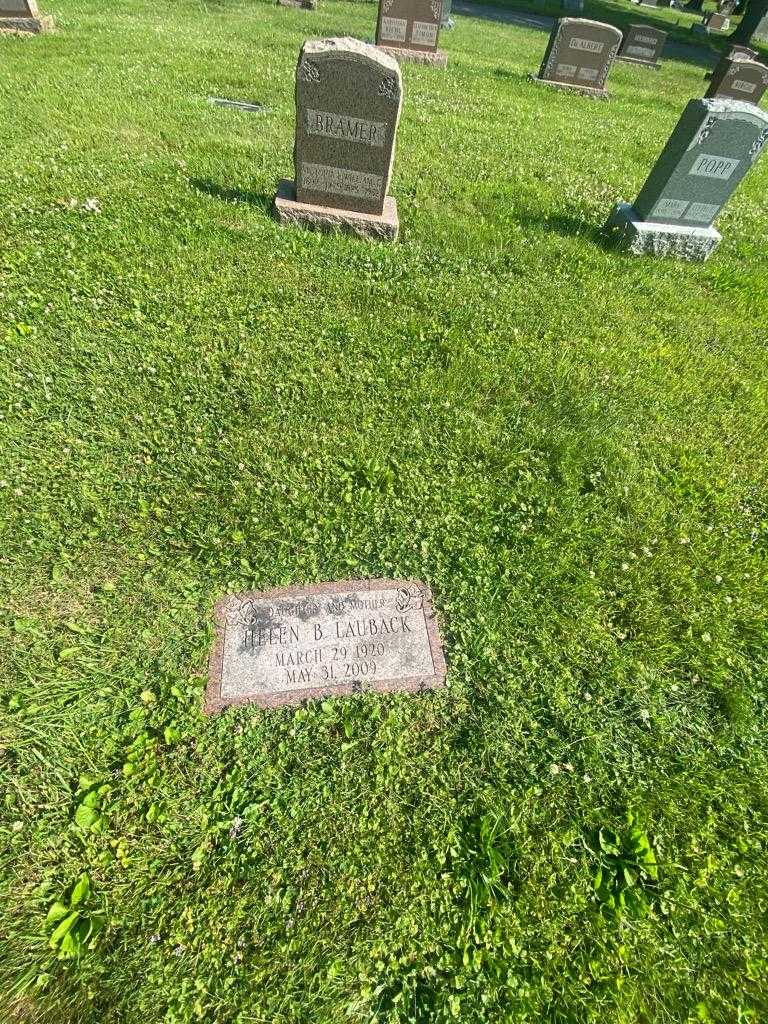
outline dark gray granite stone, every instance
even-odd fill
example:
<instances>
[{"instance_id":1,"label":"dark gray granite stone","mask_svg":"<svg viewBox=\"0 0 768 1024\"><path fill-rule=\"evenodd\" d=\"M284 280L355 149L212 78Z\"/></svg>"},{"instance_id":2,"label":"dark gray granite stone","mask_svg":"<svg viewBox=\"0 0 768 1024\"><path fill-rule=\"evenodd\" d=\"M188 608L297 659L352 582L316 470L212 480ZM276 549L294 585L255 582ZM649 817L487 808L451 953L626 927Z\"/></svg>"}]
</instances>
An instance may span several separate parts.
<instances>
[{"instance_id":1,"label":"dark gray granite stone","mask_svg":"<svg viewBox=\"0 0 768 1024\"><path fill-rule=\"evenodd\" d=\"M299 203L378 215L382 214L391 176L395 142L402 101L402 81L398 62L377 48L350 38L305 41L300 53L296 75L295 197Z\"/></svg>"},{"instance_id":2,"label":"dark gray granite stone","mask_svg":"<svg viewBox=\"0 0 768 1024\"><path fill-rule=\"evenodd\" d=\"M667 32L653 27L641 24L630 24L623 40L617 59L623 61L645 65L656 69L660 68L660 61L667 38Z\"/></svg>"},{"instance_id":3,"label":"dark gray granite stone","mask_svg":"<svg viewBox=\"0 0 768 1024\"><path fill-rule=\"evenodd\" d=\"M442 0L380 0L379 4L376 33L376 44L389 50L406 51L410 50L422 53L436 53L442 17Z\"/></svg>"},{"instance_id":4,"label":"dark gray granite stone","mask_svg":"<svg viewBox=\"0 0 768 1024\"><path fill-rule=\"evenodd\" d=\"M539 73L535 81L606 97L605 82L622 40L622 33L613 26L586 19L561 18L554 25Z\"/></svg>"},{"instance_id":5,"label":"dark gray granite stone","mask_svg":"<svg viewBox=\"0 0 768 1024\"><path fill-rule=\"evenodd\" d=\"M632 207L620 202L612 213L606 228L619 236L628 251L678 255L691 259L706 259L721 238L711 225L737 186L757 160L768 139L768 113L751 104L735 99L691 99Z\"/></svg>"},{"instance_id":6,"label":"dark gray granite stone","mask_svg":"<svg viewBox=\"0 0 768 1024\"><path fill-rule=\"evenodd\" d=\"M755 61L744 59L732 60L724 56L718 63L712 75L710 84L705 94L705 98L724 97L742 100L749 103L758 104L768 87L768 67Z\"/></svg>"},{"instance_id":7,"label":"dark gray granite stone","mask_svg":"<svg viewBox=\"0 0 768 1024\"><path fill-rule=\"evenodd\" d=\"M205 710L212 714L232 705L252 703L265 708L299 704L306 700L366 691L399 691L416 692L444 685L446 667L429 588L419 581L382 579L345 581L226 596L215 607L216 642L210 658Z\"/></svg>"},{"instance_id":8,"label":"dark gray granite stone","mask_svg":"<svg viewBox=\"0 0 768 1024\"><path fill-rule=\"evenodd\" d=\"M53 17L40 15L37 7L36 0L0 0L0 31L11 32L24 32L37 33L53 29Z\"/></svg>"}]
</instances>

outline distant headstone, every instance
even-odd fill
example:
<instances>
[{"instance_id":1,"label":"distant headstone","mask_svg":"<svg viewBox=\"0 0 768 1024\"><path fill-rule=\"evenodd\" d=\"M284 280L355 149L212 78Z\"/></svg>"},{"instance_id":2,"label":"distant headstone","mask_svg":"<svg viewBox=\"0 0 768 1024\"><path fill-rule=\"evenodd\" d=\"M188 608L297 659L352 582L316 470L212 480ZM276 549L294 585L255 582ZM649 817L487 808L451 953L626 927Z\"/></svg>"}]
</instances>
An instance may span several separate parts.
<instances>
[{"instance_id":1,"label":"distant headstone","mask_svg":"<svg viewBox=\"0 0 768 1024\"><path fill-rule=\"evenodd\" d=\"M317 7L317 0L277 0L278 4L283 7L310 10L315 10Z\"/></svg>"},{"instance_id":2,"label":"distant headstone","mask_svg":"<svg viewBox=\"0 0 768 1024\"><path fill-rule=\"evenodd\" d=\"M395 59L379 49L349 37L306 41L302 46L296 71L296 129L294 153L295 180L280 182L273 213L282 224L299 224L327 230L336 228L367 237L392 241L397 237L399 223L395 199L387 195L393 163L395 142L402 101L401 71Z\"/></svg>"},{"instance_id":3,"label":"distant headstone","mask_svg":"<svg viewBox=\"0 0 768 1024\"><path fill-rule=\"evenodd\" d=\"M306 700L369 691L422 691L444 685L446 667L429 588L418 581L385 579L338 582L226 596L215 607L216 640L210 659L205 711L212 714L232 705L252 703L264 708L298 704Z\"/></svg>"},{"instance_id":4,"label":"distant headstone","mask_svg":"<svg viewBox=\"0 0 768 1024\"><path fill-rule=\"evenodd\" d=\"M719 13L710 13L705 19L705 26L710 31L727 31L730 27L730 21L727 16Z\"/></svg>"},{"instance_id":5,"label":"distant headstone","mask_svg":"<svg viewBox=\"0 0 768 1024\"><path fill-rule=\"evenodd\" d=\"M737 60L742 59L751 60L755 60L759 57L757 51L745 46L738 44L731 44L725 55L719 59ZM713 79L713 71L707 71L703 77L707 80Z\"/></svg>"},{"instance_id":6,"label":"distant headstone","mask_svg":"<svg viewBox=\"0 0 768 1024\"><path fill-rule=\"evenodd\" d=\"M447 64L447 54L438 48L438 38L442 17L442 0L379 0L376 34L376 45L401 62L406 61L429 64L444 68Z\"/></svg>"},{"instance_id":7,"label":"distant headstone","mask_svg":"<svg viewBox=\"0 0 768 1024\"><path fill-rule=\"evenodd\" d=\"M40 15L37 7L36 0L0 0L0 32L24 32L37 33L53 29L54 22L52 17Z\"/></svg>"},{"instance_id":8,"label":"distant headstone","mask_svg":"<svg viewBox=\"0 0 768 1024\"><path fill-rule=\"evenodd\" d=\"M731 44L727 52L727 56L730 60L743 59L748 59L753 60L757 59L758 55L757 51L751 48L738 44Z\"/></svg>"},{"instance_id":9,"label":"distant headstone","mask_svg":"<svg viewBox=\"0 0 768 1024\"><path fill-rule=\"evenodd\" d=\"M453 0L443 0L441 19L441 30L453 29L455 25L454 19L452 17L452 4Z\"/></svg>"},{"instance_id":10,"label":"distant headstone","mask_svg":"<svg viewBox=\"0 0 768 1024\"><path fill-rule=\"evenodd\" d=\"M622 39L622 33L613 26L586 19L560 18L554 25L538 76L531 76L535 82L604 98L608 95L604 85Z\"/></svg>"},{"instance_id":11,"label":"distant headstone","mask_svg":"<svg viewBox=\"0 0 768 1024\"><path fill-rule=\"evenodd\" d=\"M710 84L705 94L705 98L720 97L727 97L755 104L759 103L768 86L768 67L755 61L743 59L733 60L723 57L713 72Z\"/></svg>"},{"instance_id":12,"label":"distant headstone","mask_svg":"<svg viewBox=\"0 0 768 1024\"><path fill-rule=\"evenodd\" d=\"M584 0L561 0L561 9L570 13L577 14L582 14L584 10Z\"/></svg>"},{"instance_id":13,"label":"distant headstone","mask_svg":"<svg viewBox=\"0 0 768 1024\"><path fill-rule=\"evenodd\" d=\"M766 14L759 23L753 34L753 38L763 41L768 41L768 14Z\"/></svg>"},{"instance_id":14,"label":"distant headstone","mask_svg":"<svg viewBox=\"0 0 768 1024\"><path fill-rule=\"evenodd\" d=\"M656 69L661 67L660 60L667 38L667 32L646 25L638 24L630 24L621 46L617 59L623 61L640 64Z\"/></svg>"},{"instance_id":15,"label":"distant headstone","mask_svg":"<svg viewBox=\"0 0 768 1024\"><path fill-rule=\"evenodd\" d=\"M691 99L633 205L619 202L608 220L606 229L618 237L624 248L635 254L674 255L693 260L706 260L719 243L722 236L711 226L737 186L756 161L768 140L768 112L737 99Z\"/></svg>"}]
</instances>

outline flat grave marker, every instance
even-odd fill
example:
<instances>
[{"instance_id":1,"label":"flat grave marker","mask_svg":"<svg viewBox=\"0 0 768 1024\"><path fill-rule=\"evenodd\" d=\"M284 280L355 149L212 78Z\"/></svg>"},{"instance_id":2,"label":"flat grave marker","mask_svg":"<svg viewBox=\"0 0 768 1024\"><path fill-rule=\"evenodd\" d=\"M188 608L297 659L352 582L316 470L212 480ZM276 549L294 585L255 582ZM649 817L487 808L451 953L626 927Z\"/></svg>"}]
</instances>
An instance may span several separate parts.
<instances>
[{"instance_id":1,"label":"flat grave marker","mask_svg":"<svg viewBox=\"0 0 768 1024\"><path fill-rule=\"evenodd\" d=\"M726 56L720 60L713 73L705 98L724 97L742 100L757 105L768 87L768 67L758 62L744 59L730 60Z\"/></svg>"},{"instance_id":2,"label":"flat grave marker","mask_svg":"<svg viewBox=\"0 0 768 1024\"><path fill-rule=\"evenodd\" d=\"M294 154L295 179L280 182L273 209L279 223L309 226L324 230L339 229L365 237L395 241L399 224L395 199L387 194L391 176L397 130L402 102L402 79L398 62L380 49L349 37L306 41L301 49L296 71L296 128Z\"/></svg>"},{"instance_id":3,"label":"flat grave marker","mask_svg":"<svg viewBox=\"0 0 768 1024\"><path fill-rule=\"evenodd\" d=\"M0 32L19 33L38 33L50 30L54 27L54 19L50 16L45 16L40 14L35 0L0 0Z\"/></svg>"},{"instance_id":4,"label":"flat grave marker","mask_svg":"<svg viewBox=\"0 0 768 1024\"><path fill-rule=\"evenodd\" d=\"M325 583L226 596L215 605L216 640L210 659L205 711L212 714L229 706L253 703L263 708L300 704L306 700L366 691L385 692L396 691L415 692L442 686L447 672L429 587L419 581L378 579Z\"/></svg>"},{"instance_id":5,"label":"flat grave marker","mask_svg":"<svg viewBox=\"0 0 768 1024\"><path fill-rule=\"evenodd\" d=\"M657 70L661 67L660 60L666 43L667 32L642 24L630 24L616 59L622 61L643 65Z\"/></svg>"},{"instance_id":6,"label":"flat grave marker","mask_svg":"<svg viewBox=\"0 0 768 1024\"><path fill-rule=\"evenodd\" d=\"M617 203L605 227L624 248L635 254L674 255L693 260L706 260L721 241L721 235L711 226L735 189L757 160L768 140L768 113L751 104L727 98L691 99L634 203Z\"/></svg>"},{"instance_id":7,"label":"flat grave marker","mask_svg":"<svg viewBox=\"0 0 768 1024\"><path fill-rule=\"evenodd\" d=\"M423 63L445 68L447 64L447 54L438 48L438 40L442 19L442 0L379 0L376 34L376 45L398 61Z\"/></svg>"},{"instance_id":8,"label":"flat grave marker","mask_svg":"<svg viewBox=\"0 0 768 1024\"><path fill-rule=\"evenodd\" d=\"M534 82L602 98L608 98L605 83L622 39L622 33L613 26L587 19L563 18L557 20L553 28L538 76L530 76Z\"/></svg>"}]
</instances>

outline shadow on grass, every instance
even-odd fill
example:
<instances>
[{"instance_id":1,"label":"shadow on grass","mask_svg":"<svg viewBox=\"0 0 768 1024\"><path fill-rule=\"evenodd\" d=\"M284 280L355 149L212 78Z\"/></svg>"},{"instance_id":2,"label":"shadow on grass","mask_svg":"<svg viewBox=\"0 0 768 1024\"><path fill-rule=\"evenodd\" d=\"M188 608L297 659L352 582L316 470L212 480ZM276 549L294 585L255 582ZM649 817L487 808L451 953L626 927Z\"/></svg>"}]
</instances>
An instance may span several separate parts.
<instances>
[{"instance_id":1,"label":"shadow on grass","mask_svg":"<svg viewBox=\"0 0 768 1024\"><path fill-rule=\"evenodd\" d=\"M193 178L189 183L197 191L225 202L234 203L246 203L260 208L266 212L270 211L274 195L270 194L258 193L222 185L209 179Z\"/></svg>"},{"instance_id":2,"label":"shadow on grass","mask_svg":"<svg viewBox=\"0 0 768 1024\"><path fill-rule=\"evenodd\" d=\"M578 237L598 245L605 241L605 236L603 232L603 222L597 225L580 217L562 214L545 215L528 212L522 212L515 215L515 220L524 227L556 234L566 237ZM606 211L605 217L606 221L610 211Z\"/></svg>"}]
</instances>

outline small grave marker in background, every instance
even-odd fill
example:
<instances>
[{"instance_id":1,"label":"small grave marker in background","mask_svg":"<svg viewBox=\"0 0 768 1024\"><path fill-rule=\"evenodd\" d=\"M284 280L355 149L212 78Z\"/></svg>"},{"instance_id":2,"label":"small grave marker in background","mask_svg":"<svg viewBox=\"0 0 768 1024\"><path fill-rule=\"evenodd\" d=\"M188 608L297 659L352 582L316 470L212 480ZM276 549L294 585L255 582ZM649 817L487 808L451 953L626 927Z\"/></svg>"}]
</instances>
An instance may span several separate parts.
<instances>
[{"instance_id":1,"label":"small grave marker in background","mask_svg":"<svg viewBox=\"0 0 768 1024\"><path fill-rule=\"evenodd\" d=\"M759 103L768 86L768 67L758 62L744 59L731 60L725 57L720 60L713 73L710 84L704 98L727 97L755 104Z\"/></svg>"},{"instance_id":2,"label":"small grave marker in background","mask_svg":"<svg viewBox=\"0 0 768 1024\"><path fill-rule=\"evenodd\" d=\"M622 33L613 26L587 19L561 18L554 25L538 76L530 76L535 82L602 98L608 98L605 83L622 39Z\"/></svg>"},{"instance_id":3,"label":"small grave marker in background","mask_svg":"<svg viewBox=\"0 0 768 1024\"><path fill-rule=\"evenodd\" d=\"M674 255L693 260L707 260L722 239L712 224L738 185L757 160L768 139L768 112L737 99L691 99L633 205L620 202L614 209L605 227L624 248L635 254Z\"/></svg>"},{"instance_id":4,"label":"small grave marker in background","mask_svg":"<svg viewBox=\"0 0 768 1024\"><path fill-rule=\"evenodd\" d=\"M442 18L442 0L379 0L376 34L376 45L397 60L429 64L443 68L447 66L447 54L437 47Z\"/></svg>"},{"instance_id":5,"label":"small grave marker in background","mask_svg":"<svg viewBox=\"0 0 768 1024\"><path fill-rule=\"evenodd\" d=\"M660 61L667 38L666 32L647 25L637 24L630 24L617 56L618 60L639 64L658 70L661 66Z\"/></svg>"},{"instance_id":6,"label":"small grave marker in background","mask_svg":"<svg viewBox=\"0 0 768 1024\"><path fill-rule=\"evenodd\" d=\"M296 705L308 699L345 695L365 691L397 691L416 692L444 685L446 667L429 588L418 581L383 579L327 583L226 596L215 607L216 640L209 664L209 678L205 703L206 713L215 713L228 706L254 703L263 708Z\"/></svg>"}]
</instances>

